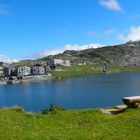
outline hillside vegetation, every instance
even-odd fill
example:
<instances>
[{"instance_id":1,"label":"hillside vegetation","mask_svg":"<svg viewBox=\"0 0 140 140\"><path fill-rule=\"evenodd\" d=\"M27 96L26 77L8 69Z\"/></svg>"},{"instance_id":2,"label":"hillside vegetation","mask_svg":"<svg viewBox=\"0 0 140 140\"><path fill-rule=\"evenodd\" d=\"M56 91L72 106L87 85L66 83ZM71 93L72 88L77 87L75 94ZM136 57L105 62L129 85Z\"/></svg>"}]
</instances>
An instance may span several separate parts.
<instances>
[{"instance_id":1,"label":"hillside vegetation","mask_svg":"<svg viewBox=\"0 0 140 140\"><path fill-rule=\"evenodd\" d=\"M53 70L49 72L57 79L66 78L67 78L79 76L91 75L95 74L102 73L102 71L96 69L91 65L84 65L82 66L74 65L70 67L65 67L63 71L55 71Z\"/></svg>"},{"instance_id":2,"label":"hillside vegetation","mask_svg":"<svg viewBox=\"0 0 140 140\"><path fill-rule=\"evenodd\" d=\"M82 50L80 51L68 50L61 54L54 55L53 57L56 58L67 59L71 60L72 63L75 64L79 62L85 62L89 64L93 64L93 65L98 67L105 66L108 68L112 67L113 64L113 66L122 67L127 67L136 66L134 67L140 66L140 41L135 41L137 42L129 42L125 44L112 46L108 46L96 49L91 48L91 49ZM49 58L51 56L49 56L41 59L41 60L45 60Z\"/></svg>"},{"instance_id":3,"label":"hillside vegetation","mask_svg":"<svg viewBox=\"0 0 140 140\"><path fill-rule=\"evenodd\" d=\"M21 66L25 65L27 66L31 66L38 63L45 65L47 60L50 58L54 58L67 59L71 61L72 65L76 65L79 63L86 63L87 65L91 65L98 69L99 70L101 70L105 68L109 70L113 69L113 70L117 69L127 71L127 69L132 69L129 67L132 67L137 70L140 68L140 41L131 42L131 41L124 44L111 46L102 47L97 49L92 48L79 51L69 50L59 54L53 55L38 59L34 60L24 60L17 63L14 63L11 65L16 66ZM139 68L136 68L137 67Z\"/></svg>"},{"instance_id":4,"label":"hillside vegetation","mask_svg":"<svg viewBox=\"0 0 140 140\"><path fill-rule=\"evenodd\" d=\"M22 110L20 109L8 109L4 108L6 109L0 109L0 139L3 140L139 140L140 128L140 109L129 109L122 113L118 115L109 115L101 113L99 109L93 110L71 110L61 111L54 113L50 113L45 115L41 114L35 114L22 112Z\"/></svg>"}]
</instances>

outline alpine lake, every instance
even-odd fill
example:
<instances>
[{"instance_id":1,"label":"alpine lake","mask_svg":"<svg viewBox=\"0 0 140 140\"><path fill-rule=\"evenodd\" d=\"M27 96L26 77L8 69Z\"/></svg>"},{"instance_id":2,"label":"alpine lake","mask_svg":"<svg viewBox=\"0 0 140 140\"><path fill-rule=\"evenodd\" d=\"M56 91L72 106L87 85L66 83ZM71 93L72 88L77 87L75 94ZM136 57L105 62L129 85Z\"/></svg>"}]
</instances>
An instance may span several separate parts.
<instances>
[{"instance_id":1,"label":"alpine lake","mask_svg":"<svg viewBox=\"0 0 140 140\"><path fill-rule=\"evenodd\" d=\"M140 73L111 73L109 74L100 74L92 76L87 76L72 78L53 81L35 82L34 83L28 82L23 84L1 85L0 86L0 107L9 107L18 106L23 107L26 111L39 112L45 108L49 108L50 104L60 105L64 108L69 109L79 109L96 108L100 108L113 106L123 104L122 99L123 97L128 96L135 96L140 95Z\"/></svg>"}]
</instances>

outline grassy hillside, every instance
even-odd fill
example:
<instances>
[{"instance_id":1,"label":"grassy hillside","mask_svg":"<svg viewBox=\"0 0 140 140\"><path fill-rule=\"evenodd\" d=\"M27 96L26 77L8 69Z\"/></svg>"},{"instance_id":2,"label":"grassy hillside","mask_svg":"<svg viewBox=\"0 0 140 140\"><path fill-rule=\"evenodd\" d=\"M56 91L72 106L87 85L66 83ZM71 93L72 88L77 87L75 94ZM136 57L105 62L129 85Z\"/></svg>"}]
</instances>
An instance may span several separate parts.
<instances>
[{"instance_id":1,"label":"grassy hillside","mask_svg":"<svg viewBox=\"0 0 140 140\"><path fill-rule=\"evenodd\" d=\"M55 77L55 79L71 78L70 77L84 76L97 74L104 73L102 70L96 69L96 67L92 65L83 65L81 66L75 65L69 67L65 67L63 71L55 71L53 70L49 72ZM105 72L140 72L140 66L134 66L122 67L114 65L110 65L109 69L110 70Z\"/></svg>"},{"instance_id":2,"label":"grassy hillside","mask_svg":"<svg viewBox=\"0 0 140 140\"><path fill-rule=\"evenodd\" d=\"M79 76L88 75L100 73L102 73L102 71L98 70L96 70L94 66L89 65L77 66L79 65L74 65L70 67L65 67L63 71L50 71L51 74L57 79L62 78L66 78Z\"/></svg>"},{"instance_id":3,"label":"grassy hillside","mask_svg":"<svg viewBox=\"0 0 140 140\"><path fill-rule=\"evenodd\" d=\"M108 69L109 70L115 70L115 67L118 71L118 69L123 70L125 70L131 67L131 69L133 68L137 70L140 66L140 41L136 41L134 42L129 42L125 44L110 46L108 46L96 49L92 48L79 51L69 50L59 54L49 56L35 60L24 60L17 63L11 64L14 66L21 66L25 65L27 66L31 66L38 63L43 64L41 65L46 66L46 60L48 60L50 58L54 58L67 59L71 61L72 65L76 65L79 63L85 63L88 65L92 65L92 67L97 68L95 69L101 70L104 68Z\"/></svg>"},{"instance_id":4,"label":"grassy hillside","mask_svg":"<svg viewBox=\"0 0 140 140\"><path fill-rule=\"evenodd\" d=\"M47 115L39 114L31 114L22 112L20 109L0 109L0 139L3 140L139 140L140 128L140 110L139 108L137 109L129 109L122 113L118 115L109 115L101 113L99 109L93 110L74 110L62 111L55 113L51 113Z\"/></svg>"},{"instance_id":5,"label":"grassy hillside","mask_svg":"<svg viewBox=\"0 0 140 140\"><path fill-rule=\"evenodd\" d=\"M81 62L85 62L88 64L92 64L95 66L101 66L105 65L105 66L109 67L112 65L121 66L119 67L134 66L140 66L140 41L136 42L129 42L125 44L110 46L108 46L96 49L93 48L79 51L69 50L68 50L63 53L52 56L50 57L65 59L69 59L74 64ZM45 60L49 58L49 56L41 59L41 60Z\"/></svg>"}]
</instances>

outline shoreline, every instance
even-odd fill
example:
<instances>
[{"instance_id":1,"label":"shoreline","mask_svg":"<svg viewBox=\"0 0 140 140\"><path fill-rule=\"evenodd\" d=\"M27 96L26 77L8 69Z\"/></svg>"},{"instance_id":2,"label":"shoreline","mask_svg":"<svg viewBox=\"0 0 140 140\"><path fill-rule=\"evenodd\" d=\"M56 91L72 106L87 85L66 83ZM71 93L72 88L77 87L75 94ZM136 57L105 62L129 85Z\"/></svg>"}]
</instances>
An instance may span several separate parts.
<instances>
[{"instance_id":1,"label":"shoreline","mask_svg":"<svg viewBox=\"0 0 140 140\"><path fill-rule=\"evenodd\" d=\"M101 72L97 71L99 72L91 73L87 74L86 72L86 74L78 75L63 77L56 77L53 75L48 75L50 76L46 75L37 75L27 76L28 78L20 80L15 80L11 81L9 80L11 83L12 84L19 84L31 82L32 84L32 82L39 83L43 81L47 81L58 80L62 80L66 79L79 77L92 76L100 74L106 74L121 73L139 73L140 71L113 71L105 72L99 71ZM6 85L8 84L8 80L3 81L0 81L0 85ZM43 76L47 76L44 78L40 78L40 76L42 77Z\"/></svg>"},{"instance_id":2,"label":"shoreline","mask_svg":"<svg viewBox=\"0 0 140 140\"><path fill-rule=\"evenodd\" d=\"M14 80L10 80L0 81L0 85L14 84L20 84L30 82L36 82L47 81L52 80L55 78L51 75L32 75L30 76L26 76L25 79Z\"/></svg>"}]
</instances>

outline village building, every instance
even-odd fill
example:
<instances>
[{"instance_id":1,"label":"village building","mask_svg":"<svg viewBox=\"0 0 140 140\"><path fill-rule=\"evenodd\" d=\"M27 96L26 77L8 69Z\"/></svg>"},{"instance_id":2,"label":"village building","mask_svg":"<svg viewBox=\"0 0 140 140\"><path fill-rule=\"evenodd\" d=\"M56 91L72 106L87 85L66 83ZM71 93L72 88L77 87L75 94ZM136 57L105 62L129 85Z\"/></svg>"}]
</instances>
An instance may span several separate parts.
<instances>
[{"instance_id":1,"label":"village building","mask_svg":"<svg viewBox=\"0 0 140 140\"><path fill-rule=\"evenodd\" d=\"M59 64L54 65L50 66L50 68L51 70L62 71L64 70L64 66Z\"/></svg>"},{"instance_id":2,"label":"village building","mask_svg":"<svg viewBox=\"0 0 140 140\"><path fill-rule=\"evenodd\" d=\"M47 63L49 66L53 66L59 64L59 65L63 65L63 60L61 59L49 59L48 58Z\"/></svg>"},{"instance_id":3,"label":"village building","mask_svg":"<svg viewBox=\"0 0 140 140\"><path fill-rule=\"evenodd\" d=\"M43 67L39 64L32 66L31 70L31 74L36 75L40 75L45 74L45 68Z\"/></svg>"},{"instance_id":4,"label":"village building","mask_svg":"<svg viewBox=\"0 0 140 140\"><path fill-rule=\"evenodd\" d=\"M0 76L3 76L4 74L4 69L3 64L5 63L1 62L0 63Z\"/></svg>"},{"instance_id":5,"label":"village building","mask_svg":"<svg viewBox=\"0 0 140 140\"><path fill-rule=\"evenodd\" d=\"M4 67L4 76L16 76L17 74L17 69L13 67L9 67L11 66L7 67Z\"/></svg>"},{"instance_id":6,"label":"village building","mask_svg":"<svg viewBox=\"0 0 140 140\"><path fill-rule=\"evenodd\" d=\"M21 66L23 67L18 67L17 70L17 75L20 76L26 76L31 74L31 68L26 66Z\"/></svg>"},{"instance_id":7,"label":"village building","mask_svg":"<svg viewBox=\"0 0 140 140\"><path fill-rule=\"evenodd\" d=\"M0 62L0 66L4 66L4 62Z\"/></svg>"},{"instance_id":8,"label":"village building","mask_svg":"<svg viewBox=\"0 0 140 140\"><path fill-rule=\"evenodd\" d=\"M47 62L47 64L51 67L58 65L66 66L70 66L71 65L69 60L55 59L48 59Z\"/></svg>"},{"instance_id":9,"label":"village building","mask_svg":"<svg viewBox=\"0 0 140 140\"><path fill-rule=\"evenodd\" d=\"M0 76L4 76L4 71L0 69Z\"/></svg>"},{"instance_id":10,"label":"village building","mask_svg":"<svg viewBox=\"0 0 140 140\"><path fill-rule=\"evenodd\" d=\"M63 66L71 66L71 64L69 60L63 60Z\"/></svg>"}]
</instances>

